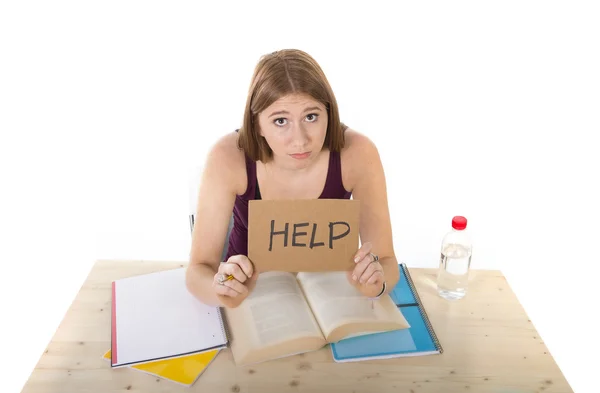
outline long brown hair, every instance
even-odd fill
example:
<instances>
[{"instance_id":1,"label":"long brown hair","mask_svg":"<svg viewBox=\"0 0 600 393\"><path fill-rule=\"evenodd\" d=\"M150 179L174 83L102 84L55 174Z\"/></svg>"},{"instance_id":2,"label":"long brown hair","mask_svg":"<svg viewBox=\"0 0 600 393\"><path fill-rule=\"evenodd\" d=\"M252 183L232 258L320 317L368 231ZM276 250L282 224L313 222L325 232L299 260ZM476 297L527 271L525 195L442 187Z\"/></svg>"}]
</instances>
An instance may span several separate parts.
<instances>
[{"instance_id":1,"label":"long brown hair","mask_svg":"<svg viewBox=\"0 0 600 393\"><path fill-rule=\"evenodd\" d=\"M339 152L344 146L344 132L347 127L340 120L337 102L331 87L323 71L316 61L305 52L295 49L285 49L262 56L255 68L251 82L244 111L242 126L239 130L238 141L238 147L244 150L247 156L252 160L265 162L272 158L272 151L265 140L260 134L258 127L258 114L264 110L277 100L287 95L305 93L325 106L328 114L328 125L323 148L328 147L330 151Z\"/></svg>"}]
</instances>

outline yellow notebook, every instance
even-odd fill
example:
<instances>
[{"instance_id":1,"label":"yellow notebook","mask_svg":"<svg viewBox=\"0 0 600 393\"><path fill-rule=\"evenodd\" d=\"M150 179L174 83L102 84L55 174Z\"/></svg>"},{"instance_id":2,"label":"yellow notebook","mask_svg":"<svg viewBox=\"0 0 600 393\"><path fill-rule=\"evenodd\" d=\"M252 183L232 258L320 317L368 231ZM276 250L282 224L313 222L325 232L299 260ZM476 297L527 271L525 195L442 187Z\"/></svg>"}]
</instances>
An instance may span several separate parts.
<instances>
[{"instance_id":1,"label":"yellow notebook","mask_svg":"<svg viewBox=\"0 0 600 393\"><path fill-rule=\"evenodd\" d=\"M187 386L191 386L213 360L221 349L216 349L211 351L167 359L154 361L146 363L129 366L134 369L165 379ZM111 362L111 350L109 350L103 355L103 359Z\"/></svg>"}]
</instances>

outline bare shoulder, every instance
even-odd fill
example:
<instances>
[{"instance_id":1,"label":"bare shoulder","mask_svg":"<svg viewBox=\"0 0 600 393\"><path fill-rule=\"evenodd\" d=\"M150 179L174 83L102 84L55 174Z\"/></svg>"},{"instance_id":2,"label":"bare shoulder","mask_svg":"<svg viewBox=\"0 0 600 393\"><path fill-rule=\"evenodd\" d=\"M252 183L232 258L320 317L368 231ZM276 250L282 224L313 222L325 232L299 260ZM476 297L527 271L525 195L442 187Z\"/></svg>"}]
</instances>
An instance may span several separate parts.
<instances>
[{"instance_id":1,"label":"bare shoulder","mask_svg":"<svg viewBox=\"0 0 600 393\"><path fill-rule=\"evenodd\" d=\"M345 132L345 145L341 153L342 176L344 185L347 190L352 190L365 172L373 165L380 166L380 159L378 150L374 142L364 134L348 127Z\"/></svg>"},{"instance_id":2,"label":"bare shoulder","mask_svg":"<svg viewBox=\"0 0 600 393\"><path fill-rule=\"evenodd\" d=\"M218 139L209 151L205 169L214 175L220 181L225 182L231 186L231 190L238 194L244 194L247 185L246 164L244 152L237 145L237 133L233 132L225 135Z\"/></svg>"}]
</instances>

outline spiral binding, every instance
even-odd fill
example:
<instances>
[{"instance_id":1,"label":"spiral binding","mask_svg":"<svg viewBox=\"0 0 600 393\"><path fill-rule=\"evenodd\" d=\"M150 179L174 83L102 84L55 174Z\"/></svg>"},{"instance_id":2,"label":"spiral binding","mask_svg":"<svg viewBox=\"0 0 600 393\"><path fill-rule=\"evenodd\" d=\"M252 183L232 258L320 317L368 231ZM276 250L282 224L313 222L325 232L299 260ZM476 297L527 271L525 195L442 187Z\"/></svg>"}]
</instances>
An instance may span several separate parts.
<instances>
[{"instance_id":1,"label":"spiral binding","mask_svg":"<svg viewBox=\"0 0 600 393\"><path fill-rule=\"evenodd\" d=\"M420 298L413 281L411 276L406 265L402 262L401 266L404 272L411 291L417 300L418 306L419 311L425 323L429 333L436 347L443 354L443 348L440 343L435 332Z\"/></svg>"},{"instance_id":2,"label":"spiral binding","mask_svg":"<svg viewBox=\"0 0 600 393\"><path fill-rule=\"evenodd\" d=\"M221 327L222 333L227 341L227 345L229 345L231 338L229 327L227 321L226 316L221 307L217 307L217 310L219 314L219 319Z\"/></svg>"}]
</instances>

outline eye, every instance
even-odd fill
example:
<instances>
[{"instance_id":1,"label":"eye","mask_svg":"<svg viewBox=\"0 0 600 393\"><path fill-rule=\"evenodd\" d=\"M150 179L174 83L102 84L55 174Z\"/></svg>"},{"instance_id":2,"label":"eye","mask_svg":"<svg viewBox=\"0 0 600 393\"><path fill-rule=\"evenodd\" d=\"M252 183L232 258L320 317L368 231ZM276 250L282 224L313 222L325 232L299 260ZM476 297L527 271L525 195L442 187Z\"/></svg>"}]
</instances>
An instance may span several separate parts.
<instances>
[{"instance_id":1,"label":"eye","mask_svg":"<svg viewBox=\"0 0 600 393\"><path fill-rule=\"evenodd\" d=\"M319 115L315 113L311 113L306 116L309 121L310 122L315 122L318 118ZM312 120L308 119L309 118L311 117L314 119Z\"/></svg>"},{"instance_id":2,"label":"eye","mask_svg":"<svg viewBox=\"0 0 600 393\"><path fill-rule=\"evenodd\" d=\"M282 126L286 124L287 123L281 123L280 121L286 122L286 119L284 118L278 118L274 120L274 123L279 126Z\"/></svg>"}]
</instances>

